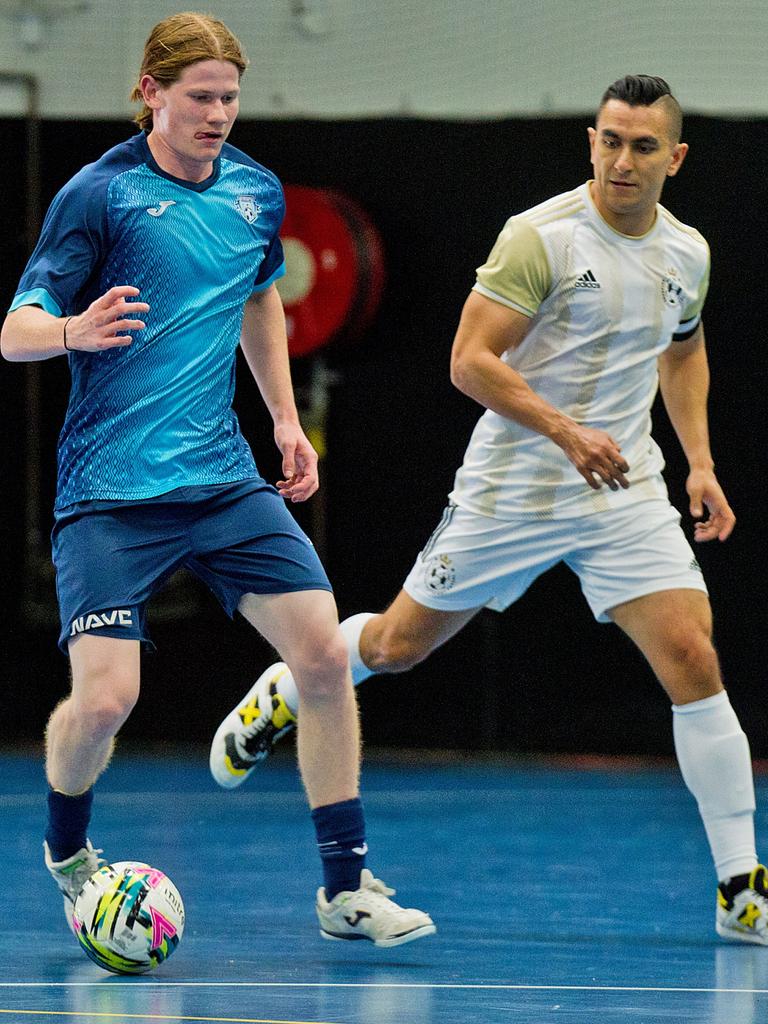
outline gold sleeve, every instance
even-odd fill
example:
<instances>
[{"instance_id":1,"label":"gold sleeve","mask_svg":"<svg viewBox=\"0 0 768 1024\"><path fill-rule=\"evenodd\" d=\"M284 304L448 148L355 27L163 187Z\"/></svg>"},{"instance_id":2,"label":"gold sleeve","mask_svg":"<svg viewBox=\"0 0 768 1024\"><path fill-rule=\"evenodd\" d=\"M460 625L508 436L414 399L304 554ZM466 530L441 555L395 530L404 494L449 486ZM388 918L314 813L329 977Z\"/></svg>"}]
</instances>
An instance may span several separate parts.
<instances>
[{"instance_id":1,"label":"gold sleeve","mask_svg":"<svg viewBox=\"0 0 768 1024\"><path fill-rule=\"evenodd\" d=\"M542 239L537 229L522 217L513 217L506 224L499 235L486 263L477 269L477 278L475 289L486 296L518 310L528 316L533 316L552 287L552 274Z\"/></svg>"}]
</instances>

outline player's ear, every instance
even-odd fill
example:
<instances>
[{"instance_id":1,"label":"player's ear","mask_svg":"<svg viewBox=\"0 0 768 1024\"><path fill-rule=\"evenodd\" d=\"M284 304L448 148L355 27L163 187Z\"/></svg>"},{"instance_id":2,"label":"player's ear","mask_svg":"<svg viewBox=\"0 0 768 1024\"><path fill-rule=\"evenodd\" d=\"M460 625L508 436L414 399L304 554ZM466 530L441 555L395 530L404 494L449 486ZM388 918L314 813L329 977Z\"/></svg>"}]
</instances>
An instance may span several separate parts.
<instances>
[{"instance_id":1,"label":"player's ear","mask_svg":"<svg viewBox=\"0 0 768 1024\"><path fill-rule=\"evenodd\" d=\"M667 171L667 176L675 176L678 172L683 162L688 151L688 144L684 143L677 143L674 148Z\"/></svg>"},{"instance_id":2,"label":"player's ear","mask_svg":"<svg viewBox=\"0 0 768 1024\"><path fill-rule=\"evenodd\" d=\"M161 87L154 77L148 74L142 76L139 84L139 88L145 103L151 109L159 109L162 104L161 99Z\"/></svg>"},{"instance_id":3,"label":"player's ear","mask_svg":"<svg viewBox=\"0 0 768 1024\"><path fill-rule=\"evenodd\" d=\"M588 127L587 130L588 138L589 142L590 158L593 158L596 139L597 137L596 129L593 127Z\"/></svg>"}]
</instances>

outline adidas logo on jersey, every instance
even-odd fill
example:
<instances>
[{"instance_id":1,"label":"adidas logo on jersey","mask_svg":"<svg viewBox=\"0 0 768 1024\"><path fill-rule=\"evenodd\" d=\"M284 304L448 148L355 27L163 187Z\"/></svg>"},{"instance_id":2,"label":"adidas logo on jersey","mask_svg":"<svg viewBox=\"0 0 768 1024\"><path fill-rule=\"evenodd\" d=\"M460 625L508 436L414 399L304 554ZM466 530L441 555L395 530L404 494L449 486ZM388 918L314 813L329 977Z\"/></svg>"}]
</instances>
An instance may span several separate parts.
<instances>
[{"instance_id":1,"label":"adidas logo on jersey","mask_svg":"<svg viewBox=\"0 0 768 1024\"><path fill-rule=\"evenodd\" d=\"M591 269L582 274L576 279L574 287L576 288L591 289L601 289L601 286Z\"/></svg>"}]
</instances>

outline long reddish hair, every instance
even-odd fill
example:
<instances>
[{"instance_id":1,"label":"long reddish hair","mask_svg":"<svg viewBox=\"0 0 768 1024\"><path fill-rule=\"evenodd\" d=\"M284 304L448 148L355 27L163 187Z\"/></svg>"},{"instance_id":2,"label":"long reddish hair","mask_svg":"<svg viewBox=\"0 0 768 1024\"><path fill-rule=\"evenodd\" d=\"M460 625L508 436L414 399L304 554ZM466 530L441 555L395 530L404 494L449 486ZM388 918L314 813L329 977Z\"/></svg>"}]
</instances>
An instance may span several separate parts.
<instances>
[{"instance_id":1,"label":"long reddish hair","mask_svg":"<svg viewBox=\"0 0 768 1024\"><path fill-rule=\"evenodd\" d=\"M151 31L145 45L144 54L137 82L131 93L131 102L142 102L142 109L133 119L144 131L152 128L152 110L144 104L140 84L143 75L149 74L162 86L167 87L178 80L186 67L197 62L208 60L228 61L236 66L241 77L248 64L248 60L239 41L223 22L210 16L193 12L182 12L171 16L158 23Z\"/></svg>"}]
</instances>

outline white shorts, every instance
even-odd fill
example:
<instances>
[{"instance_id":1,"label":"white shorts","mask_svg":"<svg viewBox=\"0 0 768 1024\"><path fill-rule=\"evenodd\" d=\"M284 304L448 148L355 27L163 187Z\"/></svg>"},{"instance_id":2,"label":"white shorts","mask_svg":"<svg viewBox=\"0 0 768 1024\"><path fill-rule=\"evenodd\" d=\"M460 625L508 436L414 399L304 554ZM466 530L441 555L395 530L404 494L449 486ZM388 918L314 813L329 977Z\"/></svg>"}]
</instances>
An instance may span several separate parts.
<instances>
[{"instance_id":1,"label":"white shorts","mask_svg":"<svg viewBox=\"0 0 768 1024\"><path fill-rule=\"evenodd\" d=\"M500 612L522 596L537 577L561 561L575 572L592 613L599 622L611 621L607 612L621 603L655 592L677 589L694 589L708 593L701 570L680 525L680 514L665 500L648 500L631 507L550 522L524 517L507 521L479 515L449 502L441 521L417 559L403 586L406 592L421 605L438 610L455 611L484 606Z\"/></svg>"}]
</instances>

